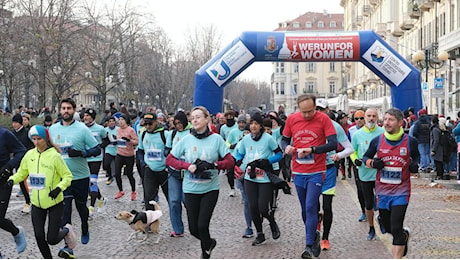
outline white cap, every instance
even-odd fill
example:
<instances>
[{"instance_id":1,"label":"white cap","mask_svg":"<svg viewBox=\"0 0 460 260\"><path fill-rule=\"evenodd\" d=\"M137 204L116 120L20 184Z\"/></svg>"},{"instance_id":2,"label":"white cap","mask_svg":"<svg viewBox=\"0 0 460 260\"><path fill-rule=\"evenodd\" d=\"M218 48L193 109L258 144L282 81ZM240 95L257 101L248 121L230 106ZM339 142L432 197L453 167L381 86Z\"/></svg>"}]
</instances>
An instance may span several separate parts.
<instances>
[{"instance_id":1,"label":"white cap","mask_svg":"<svg viewBox=\"0 0 460 260\"><path fill-rule=\"evenodd\" d=\"M317 100L316 98L316 106L319 107L323 108L324 109L328 107L328 103L326 99L322 98L318 98Z\"/></svg>"}]
</instances>

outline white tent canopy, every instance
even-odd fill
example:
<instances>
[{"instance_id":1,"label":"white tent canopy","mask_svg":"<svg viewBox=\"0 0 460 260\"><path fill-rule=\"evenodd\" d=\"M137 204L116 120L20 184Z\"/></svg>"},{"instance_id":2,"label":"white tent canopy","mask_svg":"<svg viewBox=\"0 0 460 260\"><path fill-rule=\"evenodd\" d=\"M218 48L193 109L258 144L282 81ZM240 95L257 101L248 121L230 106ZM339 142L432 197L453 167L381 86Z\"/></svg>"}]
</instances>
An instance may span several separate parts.
<instances>
[{"instance_id":1,"label":"white tent canopy","mask_svg":"<svg viewBox=\"0 0 460 260\"><path fill-rule=\"evenodd\" d=\"M387 96L381 97L374 99L365 101L361 100L356 100L348 99L347 95L342 95L342 94L337 97L333 98L327 98L329 108L337 110L341 110L347 112L354 110L360 109L371 108L376 108L382 112L388 110L391 106L391 97Z\"/></svg>"}]
</instances>

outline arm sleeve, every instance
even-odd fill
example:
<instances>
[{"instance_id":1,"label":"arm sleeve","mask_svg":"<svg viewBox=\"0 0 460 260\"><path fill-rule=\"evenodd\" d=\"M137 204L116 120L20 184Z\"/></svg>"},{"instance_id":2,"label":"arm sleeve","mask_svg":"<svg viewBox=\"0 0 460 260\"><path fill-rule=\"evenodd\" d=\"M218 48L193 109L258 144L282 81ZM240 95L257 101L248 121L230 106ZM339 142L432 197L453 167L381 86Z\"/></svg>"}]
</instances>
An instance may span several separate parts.
<instances>
[{"instance_id":1,"label":"arm sleeve","mask_svg":"<svg viewBox=\"0 0 460 260\"><path fill-rule=\"evenodd\" d=\"M274 151L274 155L268 158L269 162L272 164L281 160L282 156L282 153L280 148L278 148Z\"/></svg>"},{"instance_id":2,"label":"arm sleeve","mask_svg":"<svg viewBox=\"0 0 460 260\"><path fill-rule=\"evenodd\" d=\"M341 142L340 143L343 147L345 149L338 153L338 155L340 158L344 158L348 156L349 156L354 153L354 150L349 140L345 140L347 141Z\"/></svg>"},{"instance_id":3,"label":"arm sleeve","mask_svg":"<svg viewBox=\"0 0 460 260\"><path fill-rule=\"evenodd\" d=\"M173 156L171 152L167 157L166 160L166 165L173 167L175 169L180 170L184 169L188 169L188 167L192 164L184 161L182 161Z\"/></svg>"},{"instance_id":4,"label":"arm sleeve","mask_svg":"<svg viewBox=\"0 0 460 260\"><path fill-rule=\"evenodd\" d=\"M286 147L291 144L291 138L289 137L287 137L283 135L281 139L281 148L284 152L286 148Z\"/></svg>"},{"instance_id":5,"label":"arm sleeve","mask_svg":"<svg viewBox=\"0 0 460 260\"><path fill-rule=\"evenodd\" d=\"M222 160L215 162L217 165L217 169L222 170L229 169L233 167L235 162L233 158L230 153L227 153Z\"/></svg>"},{"instance_id":6,"label":"arm sleeve","mask_svg":"<svg viewBox=\"0 0 460 260\"><path fill-rule=\"evenodd\" d=\"M327 143L323 145L316 147L315 148L315 153L326 153L333 150L337 149L337 136L336 134L332 134L334 135L327 136Z\"/></svg>"},{"instance_id":7,"label":"arm sleeve","mask_svg":"<svg viewBox=\"0 0 460 260\"><path fill-rule=\"evenodd\" d=\"M88 157L97 156L101 154L101 148L99 144L97 145L96 146L89 149L85 149L83 152L83 157Z\"/></svg>"}]
</instances>

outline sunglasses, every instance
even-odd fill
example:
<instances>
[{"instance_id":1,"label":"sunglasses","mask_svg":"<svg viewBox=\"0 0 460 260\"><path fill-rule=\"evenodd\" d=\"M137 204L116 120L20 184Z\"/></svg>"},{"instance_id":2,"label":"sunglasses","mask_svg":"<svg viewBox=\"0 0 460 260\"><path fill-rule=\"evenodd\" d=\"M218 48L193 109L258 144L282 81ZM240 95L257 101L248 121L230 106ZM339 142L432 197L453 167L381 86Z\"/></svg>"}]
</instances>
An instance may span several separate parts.
<instances>
[{"instance_id":1,"label":"sunglasses","mask_svg":"<svg viewBox=\"0 0 460 260\"><path fill-rule=\"evenodd\" d=\"M153 125L153 122L146 122L145 125Z\"/></svg>"},{"instance_id":2,"label":"sunglasses","mask_svg":"<svg viewBox=\"0 0 460 260\"><path fill-rule=\"evenodd\" d=\"M356 117L358 118L354 118L357 120L364 120L364 117Z\"/></svg>"}]
</instances>

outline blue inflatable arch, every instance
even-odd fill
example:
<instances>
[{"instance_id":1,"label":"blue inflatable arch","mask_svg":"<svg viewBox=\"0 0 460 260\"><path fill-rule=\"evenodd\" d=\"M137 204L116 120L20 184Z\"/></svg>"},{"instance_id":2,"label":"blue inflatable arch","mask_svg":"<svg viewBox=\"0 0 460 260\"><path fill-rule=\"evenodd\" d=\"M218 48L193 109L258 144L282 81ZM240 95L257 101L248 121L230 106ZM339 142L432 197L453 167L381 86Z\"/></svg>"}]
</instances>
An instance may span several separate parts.
<instances>
[{"instance_id":1,"label":"blue inflatable arch","mask_svg":"<svg viewBox=\"0 0 460 260\"><path fill-rule=\"evenodd\" d=\"M199 69L195 75L194 105L204 106L213 114L221 112L223 108L223 88L249 66L254 62L271 62L275 61L292 62L360 61L391 87L392 105L402 110L412 107L417 111L422 108L421 80L419 71L393 49L373 31L353 31L349 32L244 32Z\"/></svg>"}]
</instances>

